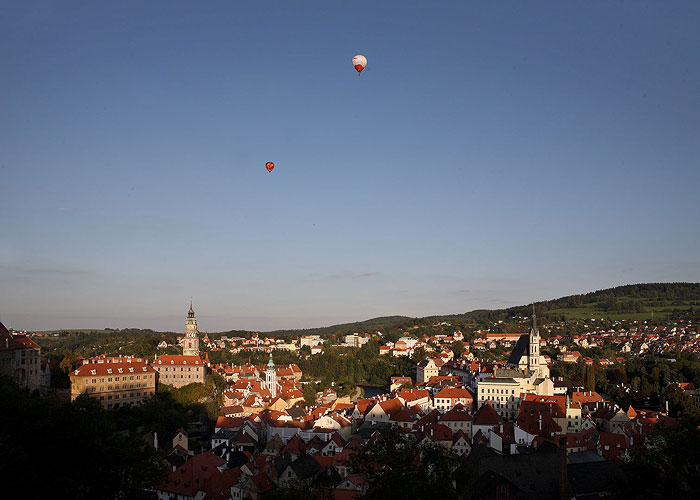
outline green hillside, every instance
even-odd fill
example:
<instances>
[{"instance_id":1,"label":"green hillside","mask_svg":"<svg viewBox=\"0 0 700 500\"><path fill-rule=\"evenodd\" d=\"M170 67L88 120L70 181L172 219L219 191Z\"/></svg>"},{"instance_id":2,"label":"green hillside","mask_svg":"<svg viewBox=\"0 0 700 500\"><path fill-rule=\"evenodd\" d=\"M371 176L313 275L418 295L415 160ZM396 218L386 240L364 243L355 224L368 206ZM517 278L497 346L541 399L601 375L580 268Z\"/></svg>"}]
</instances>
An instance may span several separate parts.
<instances>
[{"instance_id":1,"label":"green hillside","mask_svg":"<svg viewBox=\"0 0 700 500\"><path fill-rule=\"evenodd\" d=\"M593 318L615 320L623 319L632 320L652 320L661 322L686 311L695 317L700 317L700 283L650 283L644 284L626 285L583 294L572 295L556 299L536 303L536 312L543 322L552 321L561 321L570 322ZM531 314L531 303L504 309L488 310L475 310L467 313L416 318L397 316L380 317L361 322L342 324L319 328L300 330L281 330L267 333L276 336L296 336L302 334L345 334L355 332L385 331L399 329L420 329L443 322L460 327L478 326L501 320L506 321Z\"/></svg>"}]
</instances>

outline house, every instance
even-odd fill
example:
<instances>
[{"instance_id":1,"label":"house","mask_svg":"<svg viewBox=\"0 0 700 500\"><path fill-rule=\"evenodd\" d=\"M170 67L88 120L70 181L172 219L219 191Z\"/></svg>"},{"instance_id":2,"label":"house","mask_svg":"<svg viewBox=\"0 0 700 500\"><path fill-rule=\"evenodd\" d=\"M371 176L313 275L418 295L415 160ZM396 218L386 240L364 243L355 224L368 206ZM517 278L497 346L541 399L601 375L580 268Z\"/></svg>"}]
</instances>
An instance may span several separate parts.
<instances>
[{"instance_id":1,"label":"house","mask_svg":"<svg viewBox=\"0 0 700 500\"><path fill-rule=\"evenodd\" d=\"M428 358L418 363L416 370L416 383L421 384L430 380L430 378L439 375L439 368L433 360Z\"/></svg>"},{"instance_id":2,"label":"house","mask_svg":"<svg viewBox=\"0 0 700 500\"><path fill-rule=\"evenodd\" d=\"M41 388L41 369L40 348L38 344L25 335L13 335L0 321L0 375L4 375L13 379L20 387L32 390Z\"/></svg>"},{"instance_id":3,"label":"house","mask_svg":"<svg viewBox=\"0 0 700 500\"><path fill-rule=\"evenodd\" d=\"M457 404L461 404L467 408L472 408L474 404L474 397L466 388L445 387L436 394L434 398L434 407L442 411L447 411L452 408Z\"/></svg>"},{"instance_id":4,"label":"house","mask_svg":"<svg viewBox=\"0 0 700 500\"><path fill-rule=\"evenodd\" d=\"M207 497L212 498L218 498L220 494L226 495L231 486L237 483L240 471L233 470L221 471L219 467L225 467L227 461L211 452L206 452L192 457L173 471L169 472L163 481L154 487L159 500L168 500L172 498L177 498L181 500L193 500Z\"/></svg>"},{"instance_id":5,"label":"house","mask_svg":"<svg viewBox=\"0 0 700 500\"><path fill-rule=\"evenodd\" d=\"M483 436L488 436L489 431L493 429L503 421L497 411L491 406L490 402L486 401L479 409L475 415L472 425L472 436L475 436L479 431Z\"/></svg>"},{"instance_id":6,"label":"house","mask_svg":"<svg viewBox=\"0 0 700 500\"><path fill-rule=\"evenodd\" d=\"M304 454L289 464L283 471L279 479L279 486L284 487L289 487L300 482L310 482L314 477L320 473L322 468L318 461L311 455Z\"/></svg>"},{"instance_id":7,"label":"house","mask_svg":"<svg viewBox=\"0 0 700 500\"><path fill-rule=\"evenodd\" d=\"M453 437L452 450L459 455L466 456L470 453L471 449L471 444L469 434L460 430L453 433Z\"/></svg>"},{"instance_id":8,"label":"house","mask_svg":"<svg viewBox=\"0 0 700 500\"><path fill-rule=\"evenodd\" d=\"M472 426L473 418L470 413L470 410L462 404L458 403L451 409L439 417L439 422L447 426L455 433L461 431L465 433L467 437L472 435Z\"/></svg>"}]
</instances>

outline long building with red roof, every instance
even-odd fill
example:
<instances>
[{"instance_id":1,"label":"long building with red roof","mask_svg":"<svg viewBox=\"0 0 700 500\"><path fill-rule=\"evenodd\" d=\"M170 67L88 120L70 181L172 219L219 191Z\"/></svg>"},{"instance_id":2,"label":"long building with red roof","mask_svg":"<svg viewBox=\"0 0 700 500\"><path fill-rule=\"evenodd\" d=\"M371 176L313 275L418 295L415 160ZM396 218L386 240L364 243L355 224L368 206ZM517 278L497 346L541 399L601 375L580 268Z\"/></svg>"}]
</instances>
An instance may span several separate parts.
<instances>
[{"instance_id":1,"label":"long building with red roof","mask_svg":"<svg viewBox=\"0 0 700 500\"><path fill-rule=\"evenodd\" d=\"M136 405L140 404L147 398L154 394L156 385L156 371L145 362L132 361L84 364L70 373L71 391L71 402L82 394L86 394L100 401L104 408L117 408L121 406Z\"/></svg>"},{"instance_id":2,"label":"long building with red roof","mask_svg":"<svg viewBox=\"0 0 700 500\"><path fill-rule=\"evenodd\" d=\"M179 387L193 383L205 383L205 364L199 356L189 355L162 355L155 358L153 366L159 375L159 383L167 384Z\"/></svg>"}]
</instances>

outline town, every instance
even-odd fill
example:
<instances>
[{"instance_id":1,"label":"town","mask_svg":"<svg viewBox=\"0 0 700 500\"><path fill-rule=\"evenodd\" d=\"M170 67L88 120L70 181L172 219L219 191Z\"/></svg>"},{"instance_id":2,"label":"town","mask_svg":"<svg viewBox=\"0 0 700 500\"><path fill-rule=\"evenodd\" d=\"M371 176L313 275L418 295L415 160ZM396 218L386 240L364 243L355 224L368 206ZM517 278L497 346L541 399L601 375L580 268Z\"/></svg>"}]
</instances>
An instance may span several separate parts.
<instances>
[{"instance_id":1,"label":"town","mask_svg":"<svg viewBox=\"0 0 700 500\"><path fill-rule=\"evenodd\" d=\"M321 491L335 499L355 498L381 490L375 470L360 464L393 429L403 441L421 449L437 448L454 459L452 474L462 462L472 464L471 498L544 498L568 498L592 494L615 495L634 447L659 435L659 429L678 426L679 418L700 408L700 390L689 379L654 368L659 398L649 400L651 378L626 377L630 363L675 357L698 360L700 337L697 321L680 319L659 327L642 320L586 319L579 334L565 334L563 322L539 323L534 305L529 315L519 314L514 320L524 331L503 331L503 319L465 334L446 320L432 325L440 334L360 332L338 336L336 344L320 334L302 334L295 338L277 338L256 334L239 336L200 334L194 309L190 303L183 331L171 343L161 339L151 359L134 352L114 356L103 353L74 359L67 389L52 388L51 378L59 363L42 358L39 344L61 334L2 330L2 373L15 379L18 385L50 397L70 399L92 398L108 411L145 405L160 390L183 390L210 385L215 408L210 427L201 421L190 421L170 435L151 433L142 436L168 466L151 487L159 499L270 498L283 491ZM344 387L307 376L300 367L330 351L341 357L370 350L375 359L412 361L378 387ZM264 362L213 362L223 352ZM600 480L592 482L579 479L594 472ZM630 404L636 392L646 397Z\"/></svg>"}]
</instances>

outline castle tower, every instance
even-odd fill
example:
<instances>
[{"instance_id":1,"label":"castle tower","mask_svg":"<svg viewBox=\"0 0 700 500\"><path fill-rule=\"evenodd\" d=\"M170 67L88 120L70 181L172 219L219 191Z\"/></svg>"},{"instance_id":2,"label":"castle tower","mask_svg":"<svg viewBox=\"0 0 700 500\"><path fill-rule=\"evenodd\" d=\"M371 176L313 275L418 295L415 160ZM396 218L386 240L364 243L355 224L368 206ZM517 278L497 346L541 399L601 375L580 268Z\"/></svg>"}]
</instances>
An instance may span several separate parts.
<instances>
[{"instance_id":1,"label":"castle tower","mask_svg":"<svg viewBox=\"0 0 700 500\"><path fill-rule=\"evenodd\" d=\"M183 344L183 354L188 355L199 356L199 341L196 318L191 302L186 321L185 332L185 338Z\"/></svg>"},{"instance_id":2,"label":"castle tower","mask_svg":"<svg viewBox=\"0 0 700 500\"><path fill-rule=\"evenodd\" d=\"M276 398L276 385L277 379L275 367L272 357L272 353L270 353L269 361L267 365L266 374L266 383L267 387L271 394L272 398Z\"/></svg>"},{"instance_id":3,"label":"castle tower","mask_svg":"<svg viewBox=\"0 0 700 500\"><path fill-rule=\"evenodd\" d=\"M539 352L540 342L539 334L536 323L536 318L534 304L533 305L533 320L532 327L529 334L529 346L528 367L531 371L540 372L540 356Z\"/></svg>"}]
</instances>

